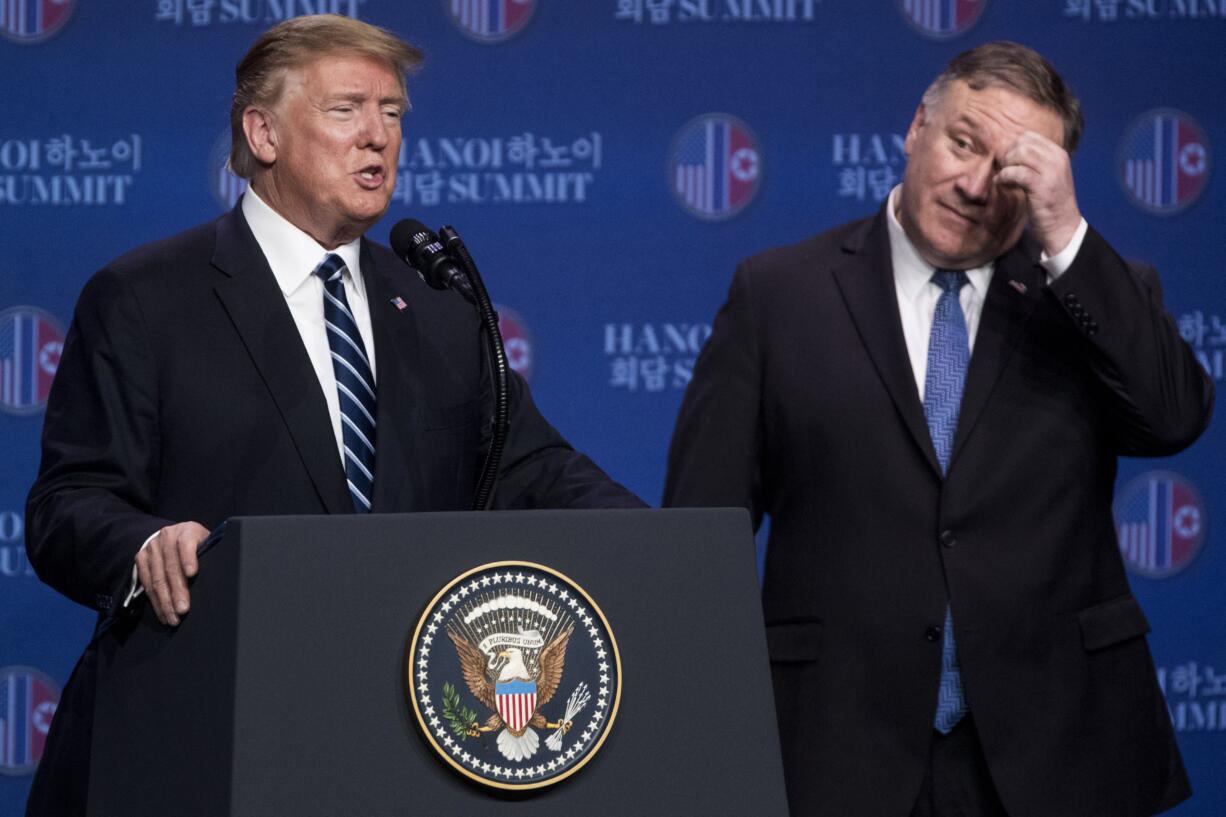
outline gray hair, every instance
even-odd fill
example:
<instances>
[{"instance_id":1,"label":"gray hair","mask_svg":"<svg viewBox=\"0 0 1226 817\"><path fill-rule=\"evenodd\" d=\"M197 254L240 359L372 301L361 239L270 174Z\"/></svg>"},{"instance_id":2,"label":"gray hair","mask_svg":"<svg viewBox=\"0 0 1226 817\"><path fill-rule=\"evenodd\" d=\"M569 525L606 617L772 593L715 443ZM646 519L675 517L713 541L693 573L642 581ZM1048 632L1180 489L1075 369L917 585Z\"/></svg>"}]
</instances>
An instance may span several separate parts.
<instances>
[{"instance_id":1,"label":"gray hair","mask_svg":"<svg viewBox=\"0 0 1226 817\"><path fill-rule=\"evenodd\" d=\"M945 91L954 80L963 80L975 91L991 86L1004 87L1017 92L1061 116L1064 132L1064 148L1071 154L1077 147L1084 129L1084 120L1079 100L1048 60L1031 48L1010 41L998 41L982 45L957 55L927 89L922 99L925 110L933 110L938 106Z\"/></svg>"}]
</instances>

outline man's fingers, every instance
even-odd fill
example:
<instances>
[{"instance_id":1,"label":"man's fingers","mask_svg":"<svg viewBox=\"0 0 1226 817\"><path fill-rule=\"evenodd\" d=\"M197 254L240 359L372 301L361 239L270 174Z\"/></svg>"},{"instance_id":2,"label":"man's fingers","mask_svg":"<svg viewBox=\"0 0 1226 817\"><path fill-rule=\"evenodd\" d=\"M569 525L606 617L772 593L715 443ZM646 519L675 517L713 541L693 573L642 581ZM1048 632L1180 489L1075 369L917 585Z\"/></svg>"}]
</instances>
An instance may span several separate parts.
<instances>
[{"instance_id":1,"label":"man's fingers","mask_svg":"<svg viewBox=\"0 0 1226 817\"><path fill-rule=\"evenodd\" d=\"M208 531L196 523L186 523L187 532L179 538L178 547L179 558L182 566L184 575L189 578L194 577L198 572L197 549L199 545L208 536Z\"/></svg>"},{"instance_id":2,"label":"man's fingers","mask_svg":"<svg viewBox=\"0 0 1226 817\"><path fill-rule=\"evenodd\" d=\"M188 611L189 603L189 595L180 556L180 544L183 538L181 534L166 537L167 541L160 543L159 549L163 557L166 576L169 587L169 594L175 612L179 615L183 615Z\"/></svg>"},{"instance_id":3,"label":"man's fingers","mask_svg":"<svg viewBox=\"0 0 1226 817\"><path fill-rule=\"evenodd\" d=\"M143 584L160 622L172 626L177 626L179 620L174 611L164 559L160 547L167 535L164 528L145 550L148 554L149 580Z\"/></svg>"},{"instance_id":4,"label":"man's fingers","mask_svg":"<svg viewBox=\"0 0 1226 817\"><path fill-rule=\"evenodd\" d=\"M1018 187L1028 192L1032 189L1038 174L1030 168L1019 164L1012 164L1003 168L997 175L996 180L999 185L1014 187Z\"/></svg>"}]
</instances>

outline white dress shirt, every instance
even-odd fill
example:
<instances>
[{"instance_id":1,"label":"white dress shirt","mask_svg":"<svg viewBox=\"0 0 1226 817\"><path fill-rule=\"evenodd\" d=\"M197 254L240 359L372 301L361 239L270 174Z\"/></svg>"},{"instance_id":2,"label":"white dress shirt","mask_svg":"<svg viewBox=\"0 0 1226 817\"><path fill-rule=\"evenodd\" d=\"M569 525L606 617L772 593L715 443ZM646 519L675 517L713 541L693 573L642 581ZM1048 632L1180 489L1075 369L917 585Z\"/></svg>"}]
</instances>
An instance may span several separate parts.
<instances>
[{"instance_id":1,"label":"white dress shirt","mask_svg":"<svg viewBox=\"0 0 1226 817\"><path fill-rule=\"evenodd\" d=\"M886 207L894 281L904 338L921 402L924 396L929 339L937 302L943 290L931 280L936 268L923 259L910 241L896 215L901 184L891 191ZM986 265L966 270L969 285L963 286L958 294L967 326L969 343L972 354L983 305L994 270L994 261ZM1084 218L1066 248L1054 256L1041 255L1040 262L1048 272L1048 284L1064 273L1072 263L1084 239L1088 226Z\"/></svg>"},{"instance_id":2,"label":"white dress shirt","mask_svg":"<svg viewBox=\"0 0 1226 817\"><path fill-rule=\"evenodd\" d=\"M369 305L360 268L360 238L329 251L274 210L250 187L241 201L242 212L269 264L286 301L319 381L331 418L339 459L344 463L343 440L338 393L324 319L323 302L324 283L313 271L330 252L340 255L348 270L343 276L345 294L357 325L370 362L371 371L377 382L376 351L374 347Z\"/></svg>"}]
</instances>

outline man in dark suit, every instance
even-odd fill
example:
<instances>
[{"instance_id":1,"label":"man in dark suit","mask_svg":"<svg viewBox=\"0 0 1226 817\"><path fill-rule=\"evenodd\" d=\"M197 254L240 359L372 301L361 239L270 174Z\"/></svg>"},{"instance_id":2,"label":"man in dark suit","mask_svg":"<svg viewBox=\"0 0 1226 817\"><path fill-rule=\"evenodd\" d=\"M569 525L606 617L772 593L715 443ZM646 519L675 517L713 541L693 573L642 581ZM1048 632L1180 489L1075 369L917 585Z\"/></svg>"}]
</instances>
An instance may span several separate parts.
<instances>
[{"instance_id":1,"label":"man in dark suit","mask_svg":"<svg viewBox=\"0 0 1226 817\"><path fill-rule=\"evenodd\" d=\"M48 406L40 471L27 507L27 548L38 575L71 599L111 615L144 592L161 622L175 627L190 608L189 580L199 569L195 551L210 529L234 515L462 510L470 507L489 425L482 422L487 392L476 314L456 295L427 288L392 252L361 237L385 213L393 188L407 98L404 77L421 55L389 33L348 18L327 15L292 19L267 31L239 65L232 117L232 168L252 184L236 209L212 222L122 256L91 278L79 300ZM572 448L536 411L523 381L512 375L510 432L493 506L502 508L642 506L641 502ZM88 778L95 655L88 649L65 690L27 806L29 815L84 815Z\"/></svg>"},{"instance_id":2,"label":"man in dark suit","mask_svg":"<svg viewBox=\"0 0 1226 817\"><path fill-rule=\"evenodd\" d=\"M958 56L924 94L905 139L909 159L902 184L876 216L743 261L686 393L670 451L665 501L671 505L732 505L772 519L762 593L791 813L837 817L926 815L1130 817L1161 812L1190 793L1144 636L1150 629L1127 584L1110 513L1117 457L1171 455L1194 441L1209 421L1213 387L1163 308L1153 272L1130 268L1079 214L1069 159L1083 128L1079 104L1049 63L1030 48L994 42Z\"/></svg>"}]
</instances>

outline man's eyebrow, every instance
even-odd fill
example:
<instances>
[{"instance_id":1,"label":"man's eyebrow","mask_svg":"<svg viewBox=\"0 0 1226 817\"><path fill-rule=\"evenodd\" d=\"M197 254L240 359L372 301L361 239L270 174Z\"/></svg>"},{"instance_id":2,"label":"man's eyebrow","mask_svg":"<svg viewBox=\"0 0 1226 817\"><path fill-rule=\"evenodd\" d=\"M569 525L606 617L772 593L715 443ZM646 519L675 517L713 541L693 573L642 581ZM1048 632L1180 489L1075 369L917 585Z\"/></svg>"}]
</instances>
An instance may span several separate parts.
<instances>
[{"instance_id":1,"label":"man's eyebrow","mask_svg":"<svg viewBox=\"0 0 1226 817\"><path fill-rule=\"evenodd\" d=\"M978 121L966 114L962 114L950 124L957 125L961 125L977 132L981 130L981 128Z\"/></svg>"}]
</instances>

